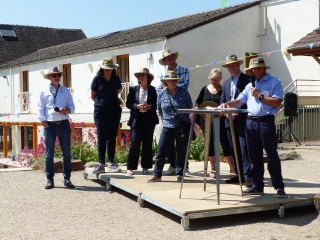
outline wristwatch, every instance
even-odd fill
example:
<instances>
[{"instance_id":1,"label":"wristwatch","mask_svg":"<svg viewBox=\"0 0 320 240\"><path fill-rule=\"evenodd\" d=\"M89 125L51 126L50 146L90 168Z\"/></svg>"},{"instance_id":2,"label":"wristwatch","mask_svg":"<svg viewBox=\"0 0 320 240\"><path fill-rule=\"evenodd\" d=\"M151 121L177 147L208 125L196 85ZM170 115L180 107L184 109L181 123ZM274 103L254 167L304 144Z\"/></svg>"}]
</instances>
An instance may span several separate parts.
<instances>
[{"instance_id":1,"label":"wristwatch","mask_svg":"<svg viewBox=\"0 0 320 240\"><path fill-rule=\"evenodd\" d=\"M264 98L264 94L261 93L258 98L260 100L262 100Z\"/></svg>"}]
</instances>

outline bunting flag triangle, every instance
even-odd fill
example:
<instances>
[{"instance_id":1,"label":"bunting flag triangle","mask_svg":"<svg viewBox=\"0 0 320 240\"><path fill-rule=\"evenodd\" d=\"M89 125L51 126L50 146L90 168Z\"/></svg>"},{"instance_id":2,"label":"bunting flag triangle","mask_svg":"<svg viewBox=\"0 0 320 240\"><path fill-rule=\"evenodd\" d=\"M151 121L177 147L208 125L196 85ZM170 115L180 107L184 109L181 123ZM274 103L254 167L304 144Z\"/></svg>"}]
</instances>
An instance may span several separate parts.
<instances>
[{"instance_id":1,"label":"bunting flag triangle","mask_svg":"<svg viewBox=\"0 0 320 240\"><path fill-rule=\"evenodd\" d=\"M200 66L198 65L196 65L196 68L200 68Z\"/></svg>"},{"instance_id":2,"label":"bunting flag triangle","mask_svg":"<svg viewBox=\"0 0 320 240\"><path fill-rule=\"evenodd\" d=\"M272 52L267 52L266 55L269 56L270 56Z\"/></svg>"},{"instance_id":3,"label":"bunting flag triangle","mask_svg":"<svg viewBox=\"0 0 320 240\"><path fill-rule=\"evenodd\" d=\"M254 53L253 55L250 51L249 54L248 52L249 56L254 56Z\"/></svg>"},{"instance_id":4,"label":"bunting flag triangle","mask_svg":"<svg viewBox=\"0 0 320 240\"><path fill-rule=\"evenodd\" d=\"M309 44L311 50L313 48L314 44L312 42L311 44Z\"/></svg>"},{"instance_id":5,"label":"bunting flag triangle","mask_svg":"<svg viewBox=\"0 0 320 240\"><path fill-rule=\"evenodd\" d=\"M224 9L226 5L228 0L221 0L222 8L223 9Z\"/></svg>"},{"instance_id":6,"label":"bunting flag triangle","mask_svg":"<svg viewBox=\"0 0 320 240\"><path fill-rule=\"evenodd\" d=\"M217 64L217 62L213 61L212 64Z\"/></svg>"}]
</instances>

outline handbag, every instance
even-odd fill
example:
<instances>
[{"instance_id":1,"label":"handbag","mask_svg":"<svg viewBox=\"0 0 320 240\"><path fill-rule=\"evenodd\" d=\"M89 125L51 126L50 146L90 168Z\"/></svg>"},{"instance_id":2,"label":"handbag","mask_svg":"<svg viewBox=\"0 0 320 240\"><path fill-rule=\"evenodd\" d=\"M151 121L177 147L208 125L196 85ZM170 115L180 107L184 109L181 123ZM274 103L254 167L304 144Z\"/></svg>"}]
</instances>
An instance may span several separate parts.
<instances>
[{"instance_id":1,"label":"handbag","mask_svg":"<svg viewBox=\"0 0 320 240\"><path fill-rule=\"evenodd\" d=\"M174 111L174 119L178 125L177 137L180 138L188 138L190 133L191 123L189 122L182 122L177 118L178 114L176 109L173 104L169 95L168 90L166 90L167 97L169 100L170 104ZM192 131L192 139L190 140L194 141L196 139L196 135L194 129Z\"/></svg>"}]
</instances>

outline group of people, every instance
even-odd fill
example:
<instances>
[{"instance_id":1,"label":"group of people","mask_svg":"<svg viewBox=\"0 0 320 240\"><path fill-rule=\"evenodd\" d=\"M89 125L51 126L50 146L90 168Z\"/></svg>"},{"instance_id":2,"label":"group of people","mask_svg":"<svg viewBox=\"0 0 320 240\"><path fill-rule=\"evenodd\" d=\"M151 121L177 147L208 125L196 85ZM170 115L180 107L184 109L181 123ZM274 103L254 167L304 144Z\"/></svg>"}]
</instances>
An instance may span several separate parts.
<instances>
[{"instance_id":1,"label":"group of people","mask_svg":"<svg viewBox=\"0 0 320 240\"><path fill-rule=\"evenodd\" d=\"M142 174L148 174L153 165L152 143L155 127L159 122L157 110L160 116L163 126L158 145L152 177L147 182L160 182L163 175L176 175L178 181L182 180L183 171L191 123L189 113L177 113L177 109L199 107L203 103L208 101L215 102L219 108L234 108L247 109L247 113L233 114L234 127L237 147L240 164L240 169L236 169L234 148L232 142L229 120L225 116L221 117L220 139L224 155L230 168L230 177L225 183L239 183L239 174L247 187L243 194L263 194L264 185L263 180L264 169L263 154L264 148L268 157L268 167L273 185L277 192L277 197L286 197L281 171L281 165L277 150L277 139L274 120L274 116L279 110L283 96L283 88L280 80L265 72L271 67L266 66L263 58L252 58L247 69L252 73L253 78L241 72L240 67L244 60L238 60L236 55L228 56L222 66L228 70L230 76L221 86L222 72L217 68L212 69L209 74L209 84L202 88L194 106L188 91L190 76L188 68L176 64L179 53L164 49L159 63L167 68L158 77L162 84L155 88L151 84L155 77L146 67L133 74L138 80L138 85L129 88L126 104L127 108L131 110L128 124L131 128L131 138L127 164L127 175L132 176L138 167L139 156L141 155ZM59 84L62 72L56 67L49 70L45 77L50 80L49 86L41 91L38 107L39 119L44 127L44 133L46 148L46 171L47 181L46 190L54 187L53 177L54 173L53 166L54 144L57 135L62 147L64 162L64 185L70 188L75 188L70 180L71 170L70 139L70 129L68 119L68 114L74 112L74 105L70 91ZM93 170L93 174L105 173L107 152L108 169L115 172L122 171L114 161L116 136L122 112L118 95L121 91L121 80L116 74L117 64L114 64L112 58L105 58L91 84L91 98L94 102L94 121L96 125L98 138L98 163ZM213 136L211 136L209 150L209 158L211 165L210 177L215 178L215 167L214 144ZM163 172L166 157L170 164L168 171ZM204 129L204 120L200 118L196 122Z\"/></svg>"}]
</instances>

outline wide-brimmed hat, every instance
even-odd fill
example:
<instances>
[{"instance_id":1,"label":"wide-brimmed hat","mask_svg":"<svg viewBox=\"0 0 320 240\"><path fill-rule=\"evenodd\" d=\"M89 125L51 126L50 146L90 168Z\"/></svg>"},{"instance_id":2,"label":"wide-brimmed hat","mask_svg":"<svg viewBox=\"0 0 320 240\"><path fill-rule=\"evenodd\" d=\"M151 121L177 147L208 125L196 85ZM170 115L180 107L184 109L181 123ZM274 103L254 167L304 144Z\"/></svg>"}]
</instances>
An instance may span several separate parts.
<instances>
[{"instance_id":1,"label":"wide-brimmed hat","mask_svg":"<svg viewBox=\"0 0 320 240\"><path fill-rule=\"evenodd\" d=\"M58 67L50 67L48 71L49 72L45 74L44 77L46 79L50 79L48 78L50 74L58 74L58 73L62 74L64 73L60 71Z\"/></svg>"},{"instance_id":2,"label":"wide-brimmed hat","mask_svg":"<svg viewBox=\"0 0 320 240\"><path fill-rule=\"evenodd\" d=\"M234 55L231 55L226 57L226 61L225 64L222 65L222 67L227 68L227 65L238 62L241 64L239 65L243 64L244 61L242 60L238 60L237 56L233 54Z\"/></svg>"},{"instance_id":3,"label":"wide-brimmed hat","mask_svg":"<svg viewBox=\"0 0 320 240\"><path fill-rule=\"evenodd\" d=\"M165 66L166 64L164 62L164 58L169 56L171 55L175 55L177 59L178 58L179 54L178 52L173 52L175 53L171 52L171 50L169 49L165 49L167 50L162 51L162 57L159 61L160 64Z\"/></svg>"},{"instance_id":4,"label":"wide-brimmed hat","mask_svg":"<svg viewBox=\"0 0 320 240\"><path fill-rule=\"evenodd\" d=\"M114 69L118 67L118 64L114 64L113 61L113 59L111 58L104 58L102 64L99 64L100 68L105 69Z\"/></svg>"},{"instance_id":5,"label":"wide-brimmed hat","mask_svg":"<svg viewBox=\"0 0 320 240\"><path fill-rule=\"evenodd\" d=\"M167 80L178 80L182 79L177 76L175 71L167 71L165 75L160 79L163 83L164 82Z\"/></svg>"},{"instance_id":6,"label":"wide-brimmed hat","mask_svg":"<svg viewBox=\"0 0 320 240\"><path fill-rule=\"evenodd\" d=\"M265 67L267 69L271 69L271 67L265 65L265 62L263 58L259 57L258 58L254 58L250 60L249 66L250 67L243 69L244 71L249 70L256 67Z\"/></svg>"},{"instance_id":7,"label":"wide-brimmed hat","mask_svg":"<svg viewBox=\"0 0 320 240\"><path fill-rule=\"evenodd\" d=\"M147 79L150 81L152 81L154 79L154 75L150 73L148 68L142 68L141 67L140 72L138 72L134 73L135 77L138 78L139 76L139 74L143 73L147 75Z\"/></svg>"},{"instance_id":8,"label":"wide-brimmed hat","mask_svg":"<svg viewBox=\"0 0 320 240\"><path fill-rule=\"evenodd\" d=\"M204 108L211 107L209 108L218 107L218 104L216 102L210 101L204 101L204 102L200 104L199 108ZM205 119L205 115L207 114L200 114L201 118Z\"/></svg>"}]
</instances>

